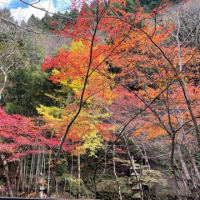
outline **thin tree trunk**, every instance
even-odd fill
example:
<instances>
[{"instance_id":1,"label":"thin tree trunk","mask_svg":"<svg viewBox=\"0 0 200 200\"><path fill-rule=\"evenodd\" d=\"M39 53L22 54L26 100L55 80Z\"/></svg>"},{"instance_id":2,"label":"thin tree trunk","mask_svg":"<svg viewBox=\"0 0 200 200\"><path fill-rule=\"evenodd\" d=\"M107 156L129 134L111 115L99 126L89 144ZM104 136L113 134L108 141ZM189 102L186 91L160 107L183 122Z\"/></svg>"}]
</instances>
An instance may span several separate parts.
<instances>
[{"instance_id":1,"label":"thin tree trunk","mask_svg":"<svg viewBox=\"0 0 200 200\"><path fill-rule=\"evenodd\" d=\"M24 192L25 191L26 179L26 164L27 160L25 156L24 158L23 169L23 180L22 191Z\"/></svg>"},{"instance_id":2,"label":"thin tree trunk","mask_svg":"<svg viewBox=\"0 0 200 200\"><path fill-rule=\"evenodd\" d=\"M185 162L183 158L183 156L181 150L181 145L179 144L177 144L177 149L179 160L181 164L183 172L187 182L187 184L191 192L192 197L196 200L199 200L200 194L199 194L194 182L193 181L191 178L190 173L189 175L189 171Z\"/></svg>"},{"instance_id":3,"label":"thin tree trunk","mask_svg":"<svg viewBox=\"0 0 200 200\"><path fill-rule=\"evenodd\" d=\"M145 165L147 165L147 166L150 171L150 166L149 162L146 151L145 147L143 142L140 144L142 144L142 148L144 152L143 154L142 152L143 157L145 161Z\"/></svg>"},{"instance_id":4,"label":"thin tree trunk","mask_svg":"<svg viewBox=\"0 0 200 200\"><path fill-rule=\"evenodd\" d=\"M66 176L64 179L64 185L63 192L65 192L66 186Z\"/></svg>"},{"instance_id":5,"label":"thin tree trunk","mask_svg":"<svg viewBox=\"0 0 200 200\"><path fill-rule=\"evenodd\" d=\"M118 192L120 200L122 200L122 195L121 188L118 178L116 171L116 167L115 156L115 143L113 146L113 170L116 180L118 188Z\"/></svg>"},{"instance_id":6,"label":"thin tree trunk","mask_svg":"<svg viewBox=\"0 0 200 200\"><path fill-rule=\"evenodd\" d=\"M41 172L40 173L44 174L45 170L45 157L44 146L43 149L42 155L41 168Z\"/></svg>"},{"instance_id":7,"label":"thin tree trunk","mask_svg":"<svg viewBox=\"0 0 200 200\"><path fill-rule=\"evenodd\" d=\"M200 130L199 130L197 121L191 105L190 95L189 94L188 89L185 83L183 76L180 76L182 77L178 79L182 89L184 96L189 112L191 116L192 121L194 125L194 128L198 144L198 145L200 149ZM179 73L182 73L184 65L182 63L182 58L181 45L179 37L180 37L180 17L178 13L178 27L176 37L178 49L178 57L179 69ZM175 72L177 73L176 70Z\"/></svg>"},{"instance_id":8,"label":"thin tree trunk","mask_svg":"<svg viewBox=\"0 0 200 200\"><path fill-rule=\"evenodd\" d=\"M37 163L36 171L35 184L35 193L37 193L38 183L38 181L40 173L40 166L41 154L40 153L36 156L38 156Z\"/></svg>"},{"instance_id":9,"label":"thin tree trunk","mask_svg":"<svg viewBox=\"0 0 200 200\"><path fill-rule=\"evenodd\" d=\"M9 174L9 170L7 161L4 154L2 154L0 155L3 163L4 171L4 175L6 179L6 184L8 191L10 197L13 197L13 193L10 181Z\"/></svg>"},{"instance_id":10,"label":"thin tree trunk","mask_svg":"<svg viewBox=\"0 0 200 200\"><path fill-rule=\"evenodd\" d=\"M20 162L20 169L19 178L17 191L18 193L20 189L23 184L23 177L22 179L23 173L23 159L21 159Z\"/></svg>"},{"instance_id":11,"label":"thin tree trunk","mask_svg":"<svg viewBox=\"0 0 200 200\"><path fill-rule=\"evenodd\" d=\"M135 175L137 181L139 185L140 192L141 198L141 200L144 200L144 195L142 186L140 178L141 178L139 174L137 172L135 168L134 158L133 157L130 152L129 147L126 136L125 137L123 133L122 135L123 139L126 147L129 159L131 163L131 168L132 168Z\"/></svg>"},{"instance_id":12,"label":"thin tree trunk","mask_svg":"<svg viewBox=\"0 0 200 200\"><path fill-rule=\"evenodd\" d=\"M80 185L81 180L81 176L80 172L81 174L80 163L80 153L79 153L77 158L78 170L78 193L77 197L80 198Z\"/></svg>"},{"instance_id":13,"label":"thin tree trunk","mask_svg":"<svg viewBox=\"0 0 200 200\"><path fill-rule=\"evenodd\" d=\"M45 175L46 169L46 159L45 154L44 152L44 156L43 169L43 175Z\"/></svg>"},{"instance_id":14,"label":"thin tree trunk","mask_svg":"<svg viewBox=\"0 0 200 200\"><path fill-rule=\"evenodd\" d=\"M49 196L50 192L50 186L51 172L51 150L49 156L48 169L48 181L47 185L48 183L47 188L47 193Z\"/></svg>"},{"instance_id":15,"label":"thin tree trunk","mask_svg":"<svg viewBox=\"0 0 200 200\"><path fill-rule=\"evenodd\" d=\"M30 192L30 188L32 183L33 177L34 163L34 159L35 161L34 156L35 156L33 153L31 161L31 166L29 178L28 192L29 193Z\"/></svg>"},{"instance_id":16,"label":"thin tree trunk","mask_svg":"<svg viewBox=\"0 0 200 200\"><path fill-rule=\"evenodd\" d=\"M200 180L200 176L199 171L197 167L196 162L193 155L192 156L192 152L190 151L188 139L187 139L184 127L183 124L184 126L183 118L184 112L181 112L179 108L178 108L176 104L173 100L172 98L171 98L174 108L174 112L180 128L181 126L182 128L180 130L182 134L182 135L178 144L177 145L178 154L180 163L181 163L186 180L187 183L189 181L187 181L189 177L186 175L187 173L190 177L189 172L189 169L188 171L187 166L183 159L182 153L181 150L181 146L183 142L184 139L185 143L185 146L188 152L189 156L191 162L198 179ZM194 187L198 190L198 188L196 188L196 184L194 180L194 178L192 181L191 177L190 178ZM178 114L178 113L181 114L181 118ZM187 184L189 188L189 184ZM183 182L185 182L184 179Z\"/></svg>"},{"instance_id":17,"label":"thin tree trunk","mask_svg":"<svg viewBox=\"0 0 200 200\"><path fill-rule=\"evenodd\" d=\"M184 135L185 143L187 146L186 147L188 151L189 156L193 167L196 175L198 179L199 183L200 181L200 174L197 166L196 163L195 159L191 151L188 146L189 144L187 137Z\"/></svg>"},{"instance_id":18,"label":"thin tree trunk","mask_svg":"<svg viewBox=\"0 0 200 200\"><path fill-rule=\"evenodd\" d=\"M7 79L7 75L4 69L2 68L4 67L0 67L1 72L2 71L4 78L3 84L2 85L0 89L0 101L2 97L2 93L6 85Z\"/></svg>"},{"instance_id":19,"label":"thin tree trunk","mask_svg":"<svg viewBox=\"0 0 200 200\"><path fill-rule=\"evenodd\" d=\"M29 159L27 159L26 164L26 171L25 175L26 187L26 191L28 188L28 175L29 165L29 161L28 163Z\"/></svg>"},{"instance_id":20,"label":"thin tree trunk","mask_svg":"<svg viewBox=\"0 0 200 200\"><path fill-rule=\"evenodd\" d=\"M16 172L15 179L15 183L16 197L18 196L19 183L20 179L19 175L20 169L20 161L19 161Z\"/></svg>"},{"instance_id":21,"label":"thin tree trunk","mask_svg":"<svg viewBox=\"0 0 200 200\"><path fill-rule=\"evenodd\" d=\"M71 172L70 170L71 176L73 176L73 169L74 165L73 167L74 163L74 158L72 154L72 159L71 163L72 161L71 168ZM70 198L71 196L71 192L72 194L71 187L71 182L70 185Z\"/></svg>"}]
</instances>

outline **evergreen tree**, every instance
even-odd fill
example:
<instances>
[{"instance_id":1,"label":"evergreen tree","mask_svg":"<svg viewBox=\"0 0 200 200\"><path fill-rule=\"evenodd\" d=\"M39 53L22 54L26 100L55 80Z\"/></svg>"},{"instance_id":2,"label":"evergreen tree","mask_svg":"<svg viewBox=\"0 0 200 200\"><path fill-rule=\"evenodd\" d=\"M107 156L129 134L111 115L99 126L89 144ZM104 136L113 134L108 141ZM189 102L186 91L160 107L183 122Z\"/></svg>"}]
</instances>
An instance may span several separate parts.
<instances>
[{"instance_id":1,"label":"evergreen tree","mask_svg":"<svg viewBox=\"0 0 200 200\"><path fill-rule=\"evenodd\" d=\"M44 94L49 93L53 90L58 86L53 85L48 79L48 74L46 73L41 72L41 69L39 65L33 65L31 66L25 67L21 67L16 70L9 78L9 83L5 90L4 95L5 103L4 101L4 106L7 112L11 114L21 114L27 116L33 116L37 115L36 107L38 107L40 103L41 104L48 105L52 105L53 101L49 97Z\"/></svg>"}]
</instances>

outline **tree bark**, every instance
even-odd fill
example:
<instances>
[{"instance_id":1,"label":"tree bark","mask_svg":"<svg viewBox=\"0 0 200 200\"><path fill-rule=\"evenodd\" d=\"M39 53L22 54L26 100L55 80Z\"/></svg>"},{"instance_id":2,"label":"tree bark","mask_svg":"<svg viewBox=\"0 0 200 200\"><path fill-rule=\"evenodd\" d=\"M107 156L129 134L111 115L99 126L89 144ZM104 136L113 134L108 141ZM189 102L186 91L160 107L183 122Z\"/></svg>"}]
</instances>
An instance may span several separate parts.
<instances>
[{"instance_id":1,"label":"tree bark","mask_svg":"<svg viewBox=\"0 0 200 200\"><path fill-rule=\"evenodd\" d=\"M0 155L3 163L4 171L4 175L6 179L6 184L8 191L10 197L13 197L13 193L10 181L9 174L9 170L7 161L4 154L2 154Z\"/></svg>"},{"instance_id":2,"label":"tree bark","mask_svg":"<svg viewBox=\"0 0 200 200\"><path fill-rule=\"evenodd\" d=\"M81 177L81 174L80 176L81 171L80 166L80 154L78 154L77 162L78 166L78 193L77 197L80 198L80 185L81 179L80 181Z\"/></svg>"},{"instance_id":3,"label":"tree bark","mask_svg":"<svg viewBox=\"0 0 200 200\"><path fill-rule=\"evenodd\" d=\"M187 184L191 192L192 197L196 200L199 200L200 196L200 193L199 193L197 188L195 184L190 175L189 171L185 162L183 158L183 156L181 150L181 145L179 144L177 144L177 149L179 160L181 164L184 175L186 179Z\"/></svg>"},{"instance_id":4,"label":"tree bark","mask_svg":"<svg viewBox=\"0 0 200 200\"><path fill-rule=\"evenodd\" d=\"M118 188L118 192L120 200L122 200L122 196L121 187L119 183L118 177L116 172L116 168L115 155L115 143L113 146L113 169L117 184Z\"/></svg>"}]
</instances>

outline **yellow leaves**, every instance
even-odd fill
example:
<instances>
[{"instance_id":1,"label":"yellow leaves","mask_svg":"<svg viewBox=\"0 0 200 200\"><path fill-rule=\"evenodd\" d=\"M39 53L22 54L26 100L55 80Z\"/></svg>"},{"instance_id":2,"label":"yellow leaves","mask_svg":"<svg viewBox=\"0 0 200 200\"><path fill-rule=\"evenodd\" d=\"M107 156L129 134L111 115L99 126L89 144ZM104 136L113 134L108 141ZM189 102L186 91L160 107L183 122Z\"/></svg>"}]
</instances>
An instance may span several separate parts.
<instances>
[{"instance_id":1,"label":"yellow leaves","mask_svg":"<svg viewBox=\"0 0 200 200\"><path fill-rule=\"evenodd\" d=\"M37 109L38 113L43 116L43 118L47 123L47 128L52 131L56 133L57 136L62 136L64 134L65 130L66 123L66 119L63 118L63 109L56 107L49 107L41 105Z\"/></svg>"},{"instance_id":2,"label":"yellow leaves","mask_svg":"<svg viewBox=\"0 0 200 200\"><path fill-rule=\"evenodd\" d=\"M96 126L99 122L95 115L94 116L84 110L83 111L75 122L73 126L73 128L69 133L68 138L71 138L77 141L81 141L81 145L78 145L74 151L75 152L82 154L86 153L87 150L89 150L89 154L94 156L97 149L102 147L103 145L103 137L100 135L98 130Z\"/></svg>"},{"instance_id":3,"label":"yellow leaves","mask_svg":"<svg viewBox=\"0 0 200 200\"><path fill-rule=\"evenodd\" d=\"M188 76L185 76L184 79L185 84L188 84L190 81Z\"/></svg>"},{"instance_id":4,"label":"yellow leaves","mask_svg":"<svg viewBox=\"0 0 200 200\"><path fill-rule=\"evenodd\" d=\"M156 90L152 88L148 88L148 93L153 100L156 96L157 98L157 95L161 92L158 90Z\"/></svg>"},{"instance_id":5,"label":"yellow leaves","mask_svg":"<svg viewBox=\"0 0 200 200\"><path fill-rule=\"evenodd\" d=\"M52 72L53 77L54 76L60 73L60 71L56 69L53 69Z\"/></svg>"},{"instance_id":6,"label":"yellow leaves","mask_svg":"<svg viewBox=\"0 0 200 200\"><path fill-rule=\"evenodd\" d=\"M166 85L165 81L161 81L157 82L157 85L155 85L159 88L163 88L167 86Z\"/></svg>"},{"instance_id":7,"label":"yellow leaves","mask_svg":"<svg viewBox=\"0 0 200 200\"><path fill-rule=\"evenodd\" d=\"M82 92L83 87L86 79L86 73L89 66L90 68L89 75L84 96L84 101L95 96L99 98L104 98L104 101L109 101L109 102L113 99L111 89L114 82L113 81L112 77L110 77L110 81L107 77L103 76L106 71L108 66L102 63L105 56L103 51L104 47L103 45L97 45L93 47L93 53L94 54L90 55L90 51L91 46L90 42L75 41L77 42L72 42L71 47L67 50L65 49L61 49L57 56L52 62L55 63L52 67L56 67L52 71L52 76L49 78L54 82L58 82L63 85L70 87L75 93L76 99L80 99ZM91 65L89 65L90 56L92 56L92 60Z\"/></svg>"},{"instance_id":8,"label":"yellow leaves","mask_svg":"<svg viewBox=\"0 0 200 200\"><path fill-rule=\"evenodd\" d=\"M60 165L66 162L66 159L63 158L57 161L58 166L59 165Z\"/></svg>"},{"instance_id":9,"label":"yellow leaves","mask_svg":"<svg viewBox=\"0 0 200 200\"><path fill-rule=\"evenodd\" d=\"M53 106L54 107L49 107L41 105L39 105L41 106L37 108L38 113L42 115L46 118L54 120L60 120L62 117L62 110L60 108Z\"/></svg>"},{"instance_id":10,"label":"yellow leaves","mask_svg":"<svg viewBox=\"0 0 200 200\"><path fill-rule=\"evenodd\" d=\"M85 50L84 47L85 49L83 42L82 41L78 41L76 42L72 42L70 49L72 51L79 52L77 53L81 53Z\"/></svg>"},{"instance_id":11,"label":"yellow leaves","mask_svg":"<svg viewBox=\"0 0 200 200\"><path fill-rule=\"evenodd\" d=\"M105 104L111 103L116 96L113 92L115 82L113 80L115 76L108 78L103 75L107 72L108 66L102 63L105 56L106 56L102 45L97 45L93 47L93 54L90 55L90 42L85 42L77 41L72 43L70 49L61 49L56 57L51 58L50 63L53 67L51 79L52 80L60 84L64 93L64 88L68 87L73 91L74 97L73 99L65 108L61 106L61 108L40 106L37 110L47 120L49 128L52 128L58 137L62 136L67 126L79 109L80 98L82 94L85 81L88 78L83 99L83 103L82 109L67 135L67 139L71 139L77 145L72 151L83 154L89 151L90 155L94 155L97 149L103 147L103 141L108 134L109 130L99 129L98 125L103 123L99 120L106 117L109 115L106 111L102 109ZM63 99L52 97L58 102ZM90 69L88 77L85 76L88 69ZM90 66L90 56L92 61Z\"/></svg>"},{"instance_id":12,"label":"yellow leaves","mask_svg":"<svg viewBox=\"0 0 200 200\"><path fill-rule=\"evenodd\" d=\"M95 154L97 150L98 149L103 147L103 140L97 133L95 129L94 131L89 133L89 135L87 134L86 133L83 137L84 142L81 146L77 147L77 151L79 151L83 153L85 153L87 149L88 151L89 149L89 155L91 156L95 156Z\"/></svg>"},{"instance_id":13,"label":"yellow leaves","mask_svg":"<svg viewBox=\"0 0 200 200\"><path fill-rule=\"evenodd\" d=\"M100 122L99 119L107 116L107 112L102 112L102 108L93 98L93 102L91 104L84 105L82 110L79 116L73 125L67 136L67 139L71 139L75 143L79 142L78 146L75 146L72 152L76 154L76 153L83 154L89 152L89 156L93 156L98 148L102 148L104 136L100 134L99 130L97 126ZM65 132L66 126L71 120L74 116L77 111L78 107L75 103L73 103L66 106L66 108L48 107L40 105L37 109L39 114L43 115L44 119L48 122L48 128L54 131L57 137L61 137Z\"/></svg>"},{"instance_id":14,"label":"yellow leaves","mask_svg":"<svg viewBox=\"0 0 200 200\"><path fill-rule=\"evenodd\" d=\"M69 84L70 86L76 94L77 97L81 97L80 96L82 92L83 86L83 81L82 81L79 79L80 80L76 79L75 80L71 80L73 81ZM79 78L81 78L80 76Z\"/></svg>"}]
</instances>

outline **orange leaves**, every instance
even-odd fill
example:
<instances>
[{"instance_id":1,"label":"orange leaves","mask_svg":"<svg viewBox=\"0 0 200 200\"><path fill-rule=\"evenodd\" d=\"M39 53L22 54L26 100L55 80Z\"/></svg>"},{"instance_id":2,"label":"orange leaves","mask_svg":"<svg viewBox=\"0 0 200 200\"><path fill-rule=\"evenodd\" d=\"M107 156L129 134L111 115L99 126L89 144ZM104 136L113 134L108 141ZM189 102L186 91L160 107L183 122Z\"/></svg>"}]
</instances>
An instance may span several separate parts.
<instances>
[{"instance_id":1,"label":"orange leaves","mask_svg":"<svg viewBox=\"0 0 200 200\"><path fill-rule=\"evenodd\" d=\"M101 114L103 106L108 106L111 110L114 120L118 123L124 124L127 119L142 110L146 105L150 105L131 125L135 130L135 135L144 134L148 140L166 134L164 127L168 130L171 125L176 130L180 125L177 119L190 120L190 116L187 110L187 103L182 89L180 85L180 80L187 76L189 81L197 76L187 72L189 68L192 68L199 56L191 47L181 47L181 56L176 43L170 38L170 34L175 27L171 25L165 26L160 22L154 26L152 16L154 17L163 11L163 7L156 9L149 14L144 13L142 8L133 8L134 12L130 13L126 13L126 1L122 0L100 1L94 2L82 1L74 1L75 9L79 3L79 14L75 22L66 27L61 33L73 40L70 48L61 48L56 56L52 56L46 59L43 65L43 70L48 69L53 69L50 79L54 82L71 88L74 93L74 102L67 106L64 110L64 114L61 118L57 120L62 128L58 129L62 136L63 132L64 122L68 123L73 115L78 110L78 106L83 93L83 87L86 79L86 86L83 97L83 112L73 126L67 137L72 138L76 141L84 141L86 137L98 129L100 134L109 140L110 138L110 127L103 127L98 120L93 118L98 114L92 110L98 111ZM200 89L192 84L186 84L192 103L192 109L196 106L199 108L198 91ZM109 64L114 68L119 68L121 73L109 73ZM184 68L181 72L181 62ZM89 76L86 75L89 68Z\"/></svg>"},{"instance_id":2,"label":"orange leaves","mask_svg":"<svg viewBox=\"0 0 200 200\"><path fill-rule=\"evenodd\" d=\"M83 45L80 41L76 47L73 43L71 49L72 50L66 50L68 49L61 48L57 55L55 57L51 56L45 59L45 61L42 66L42 70L49 69L58 69L57 73L52 76L51 75L51 80L55 82L59 82L61 80L66 79L69 77L73 78L75 76L84 76L86 72L87 66L83 65L87 65L89 53L89 51L86 45L84 49L82 46Z\"/></svg>"},{"instance_id":3,"label":"orange leaves","mask_svg":"<svg viewBox=\"0 0 200 200\"><path fill-rule=\"evenodd\" d=\"M49 78L55 83L59 82L64 85L67 85L73 89L75 93L77 99L81 97L84 82L86 77L86 73L88 69L88 65L90 56L90 42L84 42L78 41L80 42L73 42L70 48L68 49L61 48L57 56L53 57L52 56L46 59L43 65L43 70L48 69L52 69L52 76ZM112 101L113 95L110 89L114 81L105 77L104 74L106 72L107 68L103 61L104 56L103 52L104 48L104 45L98 45L93 47L92 62L89 74L86 90L85 89L84 101L95 96L102 98L107 101Z\"/></svg>"},{"instance_id":4,"label":"orange leaves","mask_svg":"<svg viewBox=\"0 0 200 200\"><path fill-rule=\"evenodd\" d=\"M115 126L113 124L103 123L102 124L98 124L97 127L99 131L103 137L105 141L109 141L114 139L114 138L111 133L111 132L115 130Z\"/></svg>"},{"instance_id":5,"label":"orange leaves","mask_svg":"<svg viewBox=\"0 0 200 200\"><path fill-rule=\"evenodd\" d=\"M153 126L152 122L146 122L146 123L135 131L134 131L133 135L135 136L146 135L146 139L154 139L162 135L165 135L166 133L166 132L162 127L161 128L159 124L156 125L155 123Z\"/></svg>"},{"instance_id":6,"label":"orange leaves","mask_svg":"<svg viewBox=\"0 0 200 200\"><path fill-rule=\"evenodd\" d=\"M152 127L147 128L146 132L147 130L147 139L153 139L158 137L159 136L167 134L166 133L161 127L157 126L158 127L154 126L150 126Z\"/></svg>"}]
</instances>

